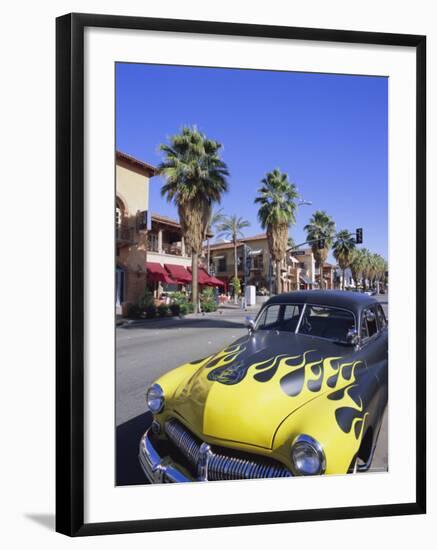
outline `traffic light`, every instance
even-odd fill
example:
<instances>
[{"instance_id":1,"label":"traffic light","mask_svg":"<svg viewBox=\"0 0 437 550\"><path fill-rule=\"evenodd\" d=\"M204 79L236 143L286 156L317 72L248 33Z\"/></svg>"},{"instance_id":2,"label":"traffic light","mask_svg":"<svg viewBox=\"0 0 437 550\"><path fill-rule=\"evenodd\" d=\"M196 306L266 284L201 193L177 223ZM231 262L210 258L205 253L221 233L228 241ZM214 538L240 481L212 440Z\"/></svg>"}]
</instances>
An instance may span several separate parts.
<instances>
[{"instance_id":1,"label":"traffic light","mask_svg":"<svg viewBox=\"0 0 437 550\"><path fill-rule=\"evenodd\" d=\"M363 242L363 229L361 228L357 228L356 231L356 243L358 244L362 244Z\"/></svg>"},{"instance_id":2,"label":"traffic light","mask_svg":"<svg viewBox=\"0 0 437 550\"><path fill-rule=\"evenodd\" d=\"M324 249L325 247L325 240L326 239L322 238L318 240L318 249Z\"/></svg>"}]
</instances>

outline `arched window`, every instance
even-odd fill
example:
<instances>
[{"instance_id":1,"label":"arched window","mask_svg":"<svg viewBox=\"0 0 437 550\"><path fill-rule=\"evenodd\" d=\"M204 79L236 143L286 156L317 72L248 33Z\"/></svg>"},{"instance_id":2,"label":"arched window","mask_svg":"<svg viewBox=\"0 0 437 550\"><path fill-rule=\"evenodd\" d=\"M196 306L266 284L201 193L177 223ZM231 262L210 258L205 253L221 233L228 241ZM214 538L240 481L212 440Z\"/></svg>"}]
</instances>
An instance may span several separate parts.
<instances>
[{"instance_id":1,"label":"arched window","mask_svg":"<svg viewBox=\"0 0 437 550\"><path fill-rule=\"evenodd\" d=\"M127 213L126 214L126 209L124 204L122 200L117 196L116 199L115 219L116 235L118 239L122 238L123 225L123 221Z\"/></svg>"}]
</instances>

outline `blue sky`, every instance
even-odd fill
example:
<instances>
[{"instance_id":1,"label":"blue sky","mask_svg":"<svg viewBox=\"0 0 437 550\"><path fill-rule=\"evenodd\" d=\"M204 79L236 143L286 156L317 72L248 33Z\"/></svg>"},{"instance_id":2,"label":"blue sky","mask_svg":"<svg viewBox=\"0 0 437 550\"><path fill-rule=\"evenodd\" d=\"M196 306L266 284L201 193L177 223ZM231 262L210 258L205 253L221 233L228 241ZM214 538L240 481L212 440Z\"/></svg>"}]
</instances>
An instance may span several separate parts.
<instances>
[{"instance_id":1,"label":"blue sky","mask_svg":"<svg viewBox=\"0 0 437 550\"><path fill-rule=\"evenodd\" d=\"M296 225L289 231L297 243L305 240L303 227L316 209L326 210L336 221L337 229L364 227L364 246L387 257L388 161L388 79L380 77L354 76L269 71L186 67L119 63L116 67L116 147L120 150L156 166L162 159L158 144L165 142L184 125L196 125L204 133L223 144L222 157L230 170L229 191L223 198L221 206L227 214L235 213L250 221L251 225L245 232L246 236L261 232L253 199L266 172L278 168L289 175L289 179L296 184L302 197L314 204L299 208ZM177 218L176 209L160 196L161 177L151 179L149 207L151 211Z\"/></svg>"}]
</instances>

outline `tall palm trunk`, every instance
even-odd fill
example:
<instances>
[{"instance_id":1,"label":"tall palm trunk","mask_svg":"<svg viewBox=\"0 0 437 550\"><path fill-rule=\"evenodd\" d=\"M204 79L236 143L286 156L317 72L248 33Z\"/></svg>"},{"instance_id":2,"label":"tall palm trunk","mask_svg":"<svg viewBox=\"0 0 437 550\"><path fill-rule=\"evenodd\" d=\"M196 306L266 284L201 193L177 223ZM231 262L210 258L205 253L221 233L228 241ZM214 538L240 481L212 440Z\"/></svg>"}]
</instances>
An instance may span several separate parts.
<instances>
[{"instance_id":1,"label":"tall palm trunk","mask_svg":"<svg viewBox=\"0 0 437 550\"><path fill-rule=\"evenodd\" d=\"M278 261L276 263L276 290L277 294L280 294L282 289L281 288L281 263L282 262Z\"/></svg>"},{"instance_id":2,"label":"tall palm trunk","mask_svg":"<svg viewBox=\"0 0 437 550\"><path fill-rule=\"evenodd\" d=\"M321 290L325 289L324 288L323 271L322 263L320 261L319 263L319 285Z\"/></svg>"},{"instance_id":3,"label":"tall palm trunk","mask_svg":"<svg viewBox=\"0 0 437 550\"><path fill-rule=\"evenodd\" d=\"M238 274L237 255L237 243L235 239L234 240L234 282L238 278ZM237 304L238 302L238 298L236 290L234 284L234 303Z\"/></svg>"},{"instance_id":4,"label":"tall palm trunk","mask_svg":"<svg viewBox=\"0 0 437 550\"><path fill-rule=\"evenodd\" d=\"M345 268L343 268L342 273L343 273L342 280L342 289L344 292L345 288Z\"/></svg>"},{"instance_id":5,"label":"tall palm trunk","mask_svg":"<svg viewBox=\"0 0 437 550\"><path fill-rule=\"evenodd\" d=\"M198 313L198 253L192 252L192 301L194 308L194 313Z\"/></svg>"},{"instance_id":6,"label":"tall palm trunk","mask_svg":"<svg viewBox=\"0 0 437 550\"><path fill-rule=\"evenodd\" d=\"M210 240L208 237L207 242L207 271L209 275L210 273Z\"/></svg>"}]
</instances>

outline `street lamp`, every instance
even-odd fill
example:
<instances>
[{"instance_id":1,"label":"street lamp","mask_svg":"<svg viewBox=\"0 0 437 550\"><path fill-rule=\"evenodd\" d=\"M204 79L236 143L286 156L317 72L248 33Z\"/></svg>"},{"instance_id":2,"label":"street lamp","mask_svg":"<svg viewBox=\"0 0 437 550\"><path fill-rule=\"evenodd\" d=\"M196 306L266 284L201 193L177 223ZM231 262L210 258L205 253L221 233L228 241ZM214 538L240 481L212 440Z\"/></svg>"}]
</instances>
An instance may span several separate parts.
<instances>
[{"instance_id":1,"label":"street lamp","mask_svg":"<svg viewBox=\"0 0 437 550\"><path fill-rule=\"evenodd\" d=\"M312 205L312 201L309 201L302 199L298 202L298 204L296 205L301 206L310 206Z\"/></svg>"}]
</instances>

